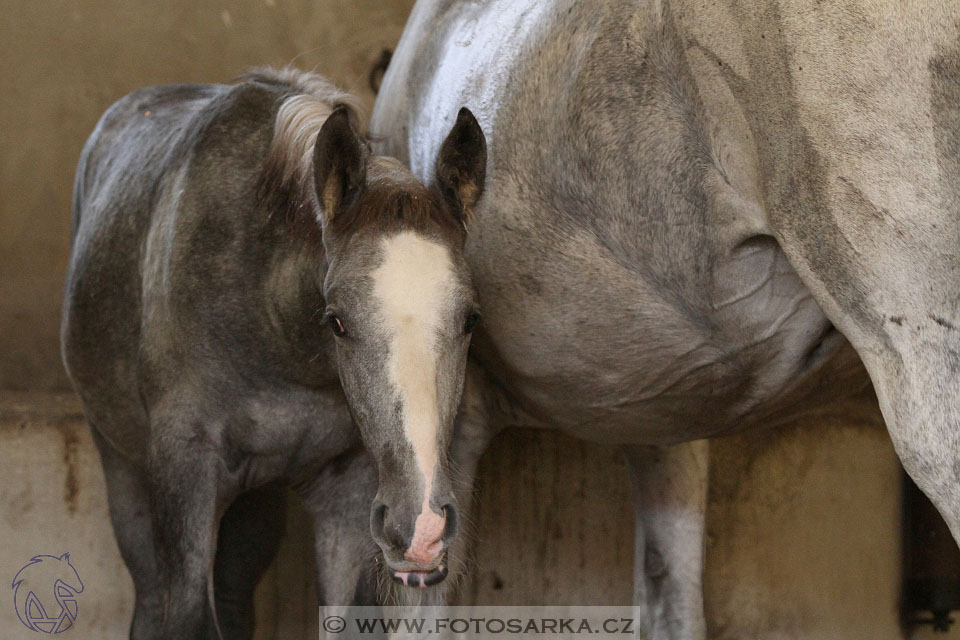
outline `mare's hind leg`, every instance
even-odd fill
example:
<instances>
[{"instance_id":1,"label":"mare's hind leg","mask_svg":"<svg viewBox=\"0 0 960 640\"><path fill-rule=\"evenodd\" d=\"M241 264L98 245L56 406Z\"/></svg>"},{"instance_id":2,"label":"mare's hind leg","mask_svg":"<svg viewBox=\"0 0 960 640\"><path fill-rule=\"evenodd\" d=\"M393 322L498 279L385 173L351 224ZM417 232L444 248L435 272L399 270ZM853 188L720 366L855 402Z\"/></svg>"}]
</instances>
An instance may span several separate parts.
<instances>
[{"instance_id":1,"label":"mare's hind leg","mask_svg":"<svg viewBox=\"0 0 960 640\"><path fill-rule=\"evenodd\" d=\"M106 483L110 516L121 555L133 579L135 588L135 608L130 630L130 640L145 640L156 637L154 631L161 616L159 597L157 590L158 582L150 507L149 489L143 472L122 456L92 427L93 439L99 451Z\"/></svg>"},{"instance_id":2,"label":"mare's hind leg","mask_svg":"<svg viewBox=\"0 0 960 640\"><path fill-rule=\"evenodd\" d=\"M378 549L372 538L370 530L370 509L377 491L377 475L373 464L365 450L355 449L343 454L326 465L319 475L297 489L300 497L313 522L315 546L317 586L319 604L324 606L375 605L378 601L377 566Z\"/></svg>"},{"instance_id":3,"label":"mare's hind leg","mask_svg":"<svg viewBox=\"0 0 960 640\"><path fill-rule=\"evenodd\" d=\"M708 445L705 440L668 447L633 447L628 450L627 456L634 492L636 524L635 565L635 604L637 615L637 625L642 637L652 640L703 640L706 636L702 584L708 461Z\"/></svg>"},{"instance_id":4,"label":"mare's hind leg","mask_svg":"<svg viewBox=\"0 0 960 640\"><path fill-rule=\"evenodd\" d=\"M254 593L257 585L276 555L283 534L285 506L282 486L270 484L244 492L230 506L220 521L214 568L214 592L216 608L216 620L223 640L247 640L254 635ZM218 638L211 616L208 637L214 639Z\"/></svg>"}]
</instances>

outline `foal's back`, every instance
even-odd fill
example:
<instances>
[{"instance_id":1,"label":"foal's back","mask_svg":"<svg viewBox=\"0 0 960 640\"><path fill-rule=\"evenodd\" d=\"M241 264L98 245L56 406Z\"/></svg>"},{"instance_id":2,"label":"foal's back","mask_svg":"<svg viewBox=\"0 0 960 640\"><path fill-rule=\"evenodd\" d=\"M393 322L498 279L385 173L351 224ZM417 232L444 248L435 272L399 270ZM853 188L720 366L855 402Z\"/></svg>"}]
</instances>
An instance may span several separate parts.
<instances>
[{"instance_id":1,"label":"foal's back","mask_svg":"<svg viewBox=\"0 0 960 640\"><path fill-rule=\"evenodd\" d=\"M203 361L218 361L218 368L234 369L255 361L258 376L280 373L284 346L269 337L271 320L261 314L264 282L279 265L304 260L322 260L322 246L316 233L295 233L258 198L278 107L284 96L321 92L326 87L297 82L316 78L283 72L252 75L235 85L182 84L146 88L126 96L108 109L84 148L76 176L73 210L73 246L65 296L62 341L66 366L83 399L91 424L111 424L107 437L118 448L140 458L146 409L173 385L182 390L187 370L199 392L225 386L204 378L221 374L198 365ZM330 88L331 105L345 96Z\"/></svg>"}]
</instances>

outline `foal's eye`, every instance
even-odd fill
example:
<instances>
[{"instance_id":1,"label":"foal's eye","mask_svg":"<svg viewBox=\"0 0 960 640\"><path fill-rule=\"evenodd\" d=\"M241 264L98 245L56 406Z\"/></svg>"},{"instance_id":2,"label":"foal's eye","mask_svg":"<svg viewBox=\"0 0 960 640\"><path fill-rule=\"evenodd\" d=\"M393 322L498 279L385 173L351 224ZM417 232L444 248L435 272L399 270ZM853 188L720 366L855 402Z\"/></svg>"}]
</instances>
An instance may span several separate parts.
<instances>
[{"instance_id":1,"label":"foal's eye","mask_svg":"<svg viewBox=\"0 0 960 640\"><path fill-rule=\"evenodd\" d=\"M330 315L328 322L335 336L340 337L344 336L346 334L346 330L340 318L334 315Z\"/></svg>"},{"instance_id":2,"label":"foal's eye","mask_svg":"<svg viewBox=\"0 0 960 640\"><path fill-rule=\"evenodd\" d=\"M464 333L469 334L473 331L476 325L480 319L480 314L476 312L471 312L467 317L465 321L464 328Z\"/></svg>"}]
</instances>

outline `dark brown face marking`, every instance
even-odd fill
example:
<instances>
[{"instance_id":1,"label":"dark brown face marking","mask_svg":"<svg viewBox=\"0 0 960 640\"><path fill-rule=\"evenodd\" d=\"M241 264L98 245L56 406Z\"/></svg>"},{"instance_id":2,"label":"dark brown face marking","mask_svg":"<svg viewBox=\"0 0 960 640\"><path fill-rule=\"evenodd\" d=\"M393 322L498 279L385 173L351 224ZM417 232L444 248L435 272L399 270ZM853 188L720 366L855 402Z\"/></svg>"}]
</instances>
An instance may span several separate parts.
<instances>
[{"instance_id":1,"label":"dark brown face marking","mask_svg":"<svg viewBox=\"0 0 960 640\"><path fill-rule=\"evenodd\" d=\"M351 234L374 230L385 234L407 230L415 231L427 235L437 235L455 242L454 246L462 246L465 239L465 230L456 217L451 213L436 189L428 189L419 183L411 180L397 180L396 169L384 169L371 162L369 178L365 187L354 201L329 221L329 232L340 237Z\"/></svg>"},{"instance_id":2,"label":"dark brown face marking","mask_svg":"<svg viewBox=\"0 0 960 640\"><path fill-rule=\"evenodd\" d=\"M321 141L325 146L323 154L339 154L344 160L337 166L316 172L318 194L325 209L342 208L332 215L324 214L334 234L343 234L374 226L383 231L408 230L437 233L443 237L458 240L461 247L465 239L463 232L482 193L486 174L486 141L478 122L468 109L462 108L455 123L441 146L435 165L436 180L428 189L420 184L405 167L387 158L367 159L356 135L352 134L346 116L340 116L331 128L337 131L336 144L327 143L324 131L328 128L326 123L318 139L316 163L320 163ZM369 172L365 187L356 191L343 188L356 176ZM326 184L332 179L334 187ZM387 219L392 212L394 220Z\"/></svg>"}]
</instances>

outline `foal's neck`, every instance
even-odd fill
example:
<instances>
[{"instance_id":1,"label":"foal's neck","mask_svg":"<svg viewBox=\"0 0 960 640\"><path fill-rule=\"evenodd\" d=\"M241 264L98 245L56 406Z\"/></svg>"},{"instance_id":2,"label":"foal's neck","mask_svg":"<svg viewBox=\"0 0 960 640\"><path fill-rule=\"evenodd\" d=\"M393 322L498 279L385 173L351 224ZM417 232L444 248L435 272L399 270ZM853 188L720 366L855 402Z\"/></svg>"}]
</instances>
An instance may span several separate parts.
<instances>
[{"instance_id":1,"label":"foal's neck","mask_svg":"<svg viewBox=\"0 0 960 640\"><path fill-rule=\"evenodd\" d=\"M319 387L338 384L335 348L332 337L322 322L326 306L322 292L328 264L319 238L307 238L291 233L292 238L288 238L274 254L268 266L263 288L263 297L266 339L270 341L284 376L289 380L306 386Z\"/></svg>"}]
</instances>

